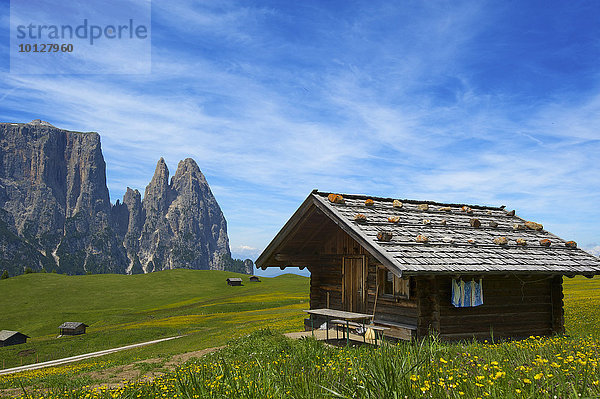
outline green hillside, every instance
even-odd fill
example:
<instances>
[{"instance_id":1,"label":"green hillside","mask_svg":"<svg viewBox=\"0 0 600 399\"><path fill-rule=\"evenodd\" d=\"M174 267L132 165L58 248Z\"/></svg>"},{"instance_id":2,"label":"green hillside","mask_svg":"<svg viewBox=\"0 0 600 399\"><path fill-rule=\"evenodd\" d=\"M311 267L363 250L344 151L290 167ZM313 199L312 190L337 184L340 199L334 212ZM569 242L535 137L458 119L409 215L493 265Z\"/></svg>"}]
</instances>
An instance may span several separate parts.
<instances>
[{"instance_id":1,"label":"green hillside","mask_svg":"<svg viewBox=\"0 0 600 399\"><path fill-rule=\"evenodd\" d=\"M176 335L187 334L182 338L115 356L144 356L168 355L222 344L233 337L243 335L257 328L270 326L283 332L302 329L302 309L308 306L308 278L294 275L285 275L274 278L261 278L262 282L250 283L247 275L218 271L203 271L178 269L142 275L99 275L69 276L50 273L27 274L0 281L0 329L16 330L32 337L27 344L0 348L0 360L6 367L63 357ZM66 321L80 321L89 325L88 333L83 336L57 338L59 325ZM227 277L242 277L245 286L231 287L226 284ZM35 354L23 357L17 353L27 349L35 349Z\"/></svg>"},{"instance_id":2,"label":"green hillside","mask_svg":"<svg viewBox=\"0 0 600 399\"><path fill-rule=\"evenodd\" d=\"M573 278L564 280L566 335L549 338L531 337L527 340L495 344L476 342L445 344L432 340L372 348L365 347L334 349L310 340L291 341L271 330L257 330L267 326L282 332L302 329L302 309L308 307L308 278L286 275L251 284L243 274L244 287L229 287L224 283L230 272L176 270L138 276L104 275L71 277L51 274L32 274L0 281L0 328L18 329L34 337L28 344L0 349L0 358L8 368L17 364L65 356L180 334L188 334L183 338L71 364L24 372L0 377L0 397L40 398L119 397L254 397L354 397L358 391L360 397L419 397L430 393L432 397L580 397L596 397L599 392L598 374L600 279ZM83 321L90 325L89 335L56 339L57 327L64 320ZM226 344L226 349L186 363L194 354L178 356L171 355ZM22 358L18 353L31 349L37 351Z\"/></svg>"}]
</instances>

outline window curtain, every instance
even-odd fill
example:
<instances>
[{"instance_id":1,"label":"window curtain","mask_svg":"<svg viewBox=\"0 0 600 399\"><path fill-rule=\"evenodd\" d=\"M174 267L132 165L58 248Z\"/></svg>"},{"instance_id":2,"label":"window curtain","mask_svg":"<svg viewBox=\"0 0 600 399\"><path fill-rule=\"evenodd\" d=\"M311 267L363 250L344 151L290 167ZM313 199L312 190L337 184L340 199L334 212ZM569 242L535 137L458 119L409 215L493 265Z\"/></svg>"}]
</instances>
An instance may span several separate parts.
<instances>
[{"instance_id":1,"label":"window curtain","mask_svg":"<svg viewBox=\"0 0 600 399\"><path fill-rule=\"evenodd\" d=\"M456 307L473 307L483 305L483 297L482 278L477 281L473 279L470 281L464 281L461 279L452 279L452 304Z\"/></svg>"}]
</instances>

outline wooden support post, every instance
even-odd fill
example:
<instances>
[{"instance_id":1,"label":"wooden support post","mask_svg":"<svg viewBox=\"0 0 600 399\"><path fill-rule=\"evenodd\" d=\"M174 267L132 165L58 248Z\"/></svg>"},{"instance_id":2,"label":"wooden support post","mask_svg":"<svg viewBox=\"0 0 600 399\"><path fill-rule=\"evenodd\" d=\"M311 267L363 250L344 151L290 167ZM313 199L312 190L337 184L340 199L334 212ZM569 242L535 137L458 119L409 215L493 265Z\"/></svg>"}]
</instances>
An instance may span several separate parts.
<instances>
[{"instance_id":1,"label":"wooden support post","mask_svg":"<svg viewBox=\"0 0 600 399\"><path fill-rule=\"evenodd\" d=\"M417 301L417 338L423 338L431 332L438 333L440 332L440 312L438 288L438 282L436 277L432 276L421 276L416 278L416 289L417 293L416 297Z\"/></svg>"},{"instance_id":2,"label":"wooden support post","mask_svg":"<svg viewBox=\"0 0 600 399\"><path fill-rule=\"evenodd\" d=\"M440 330L440 309L439 286L439 277L432 277L431 282L431 289L432 291L430 297L432 296L432 328L433 332L435 332L439 334Z\"/></svg>"},{"instance_id":3,"label":"wooden support post","mask_svg":"<svg viewBox=\"0 0 600 399\"><path fill-rule=\"evenodd\" d=\"M429 294L429 287L428 282L426 277L422 276L416 277L417 317L417 338L424 338L428 334L430 318L429 300L427 298Z\"/></svg>"}]
</instances>

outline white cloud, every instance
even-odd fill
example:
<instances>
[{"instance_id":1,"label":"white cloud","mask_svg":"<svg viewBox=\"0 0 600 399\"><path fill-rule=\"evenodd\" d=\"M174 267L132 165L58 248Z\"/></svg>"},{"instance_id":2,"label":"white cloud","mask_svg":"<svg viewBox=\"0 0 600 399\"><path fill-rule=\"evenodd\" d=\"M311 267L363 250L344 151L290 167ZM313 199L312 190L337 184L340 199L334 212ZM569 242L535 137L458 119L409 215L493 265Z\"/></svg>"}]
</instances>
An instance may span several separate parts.
<instances>
[{"instance_id":1,"label":"white cloud","mask_svg":"<svg viewBox=\"0 0 600 399\"><path fill-rule=\"evenodd\" d=\"M587 252L593 255L600 257L600 245L597 245L593 247L584 248Z\"/></svg>"},{"instance_id":2,"label":"white cloud","mask_svg":"<svg viewBox=\"0 0 600 399\"><path fill-rule=\"evenodd\" d=\"M257 249L250 246L244 245L242 245L235 248L239 250L252 251Z\"/></svg>"},{"instance_id":3,"label":"white cloud","mask_svg":"<svg viewBox=\"0 0 600 399\"><path fill-rule=\"evenodd\" d=\"M260 254L262 251L256 248L246 245L238 245L236 246L232 246L231 249L232 257L239 259L250 259L254 261Z\"/></svg>"},{"instance_id":4,"label":"white cloud","mask_svg":"<svg viewBox=\"0 0 600 399\"><path fill-rule=\"evenodd\" d=\"M550 231L583 242L597 242L599 219L595 204L600 203L600 177L596 163L599 156L600 96L548 98L535 104L522 104L513 92L482 92L466 64L472 39L495 20L476 4L440 11L437 4L417 3L402 12L388 5L368 7L360 17L336 14L329 26L308 25L317 42L302 42L286 31L274 33L268 23L285 21L284 11L226 3L219 9L189 1L153 2L157 28L153 32L153 73L148 76L4 76L1 82L0 117L12 121L21 117L45 119L61 128L100 132L108 170L108 180L113 202L130 186L143 192L159 157L165 157L173 175L178 161L191 155L204 172L228 220L232 248L243 254L263 249L312 189L456 202L503 204L556 229ZM390 32L374 35L383 20L395 19ZM171 46L173 40L181 39L187 48Z\"/></svg>"}]
</instances>

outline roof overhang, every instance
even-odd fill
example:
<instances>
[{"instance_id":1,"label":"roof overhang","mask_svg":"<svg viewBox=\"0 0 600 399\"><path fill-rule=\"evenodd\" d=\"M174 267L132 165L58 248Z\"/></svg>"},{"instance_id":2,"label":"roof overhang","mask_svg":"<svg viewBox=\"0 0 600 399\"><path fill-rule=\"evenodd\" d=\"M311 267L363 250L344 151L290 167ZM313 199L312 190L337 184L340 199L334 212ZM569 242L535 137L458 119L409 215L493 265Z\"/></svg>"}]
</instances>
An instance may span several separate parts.
<instances>
[{"instance_id":1,"label":"roof overhang","mask_svg":"<svg viewBox=\"0 0 600 399\"><path fill-rule=\"evenodd\" d=\"M402 269L400 264L387 256L375 245L355 226L350 223L336 210L326 205L321 197L315 194L316 190L308 196L273 239L257 259L255 263L258 268L265 269L268 267L279 267L283 269L288 266L273 261L277 259L279 248L285 243L287 238L296 231L305 217L316 210L320 212L357 242L364 248L376 259L398 276L402 276ZM285 258L280 260L285 262Z\"/></svg>"},{"instance_id":2,"label":"roof overhang","mask_svg":"<svg viewBox=\"0 0 600 399\"><path fill-rule=\"evenodd\" d=\"M331 203L328 198L329 193L313 190L256 260L256 266L264 270L268 267L299 267L314 266L338 254L323 254L322 249L326 238L341 229L381 264L398 276L427 275L525 275L536 274L573 276L578 275L589 277L600 274L600 260L545 230L534 229L524 230L518 226L528 222L501 207L478 206L402 200L405 205L393 210L394 199L343 194L344 202L340 204ZM379 241L376 236L382 228L393 232L395 238L390 242ZM501 246L491 240L496 236L505 236L517 244ZM424 243L414 240L423 228L432 240ZM356 212L368 214L369 222L360 224L355 221ZM485 226L470 226L473 216L490 224ZM402 223L392 224L389 220L389 214L402 217ZM525 236L529 242L526 246L519 246L517 238ZM542 246L540 238L549 238L553 245ZM377 206L365 207L366 198L377 202ZM436 208L420 209L425 203Z\"/></svg>"}]
</instances>

